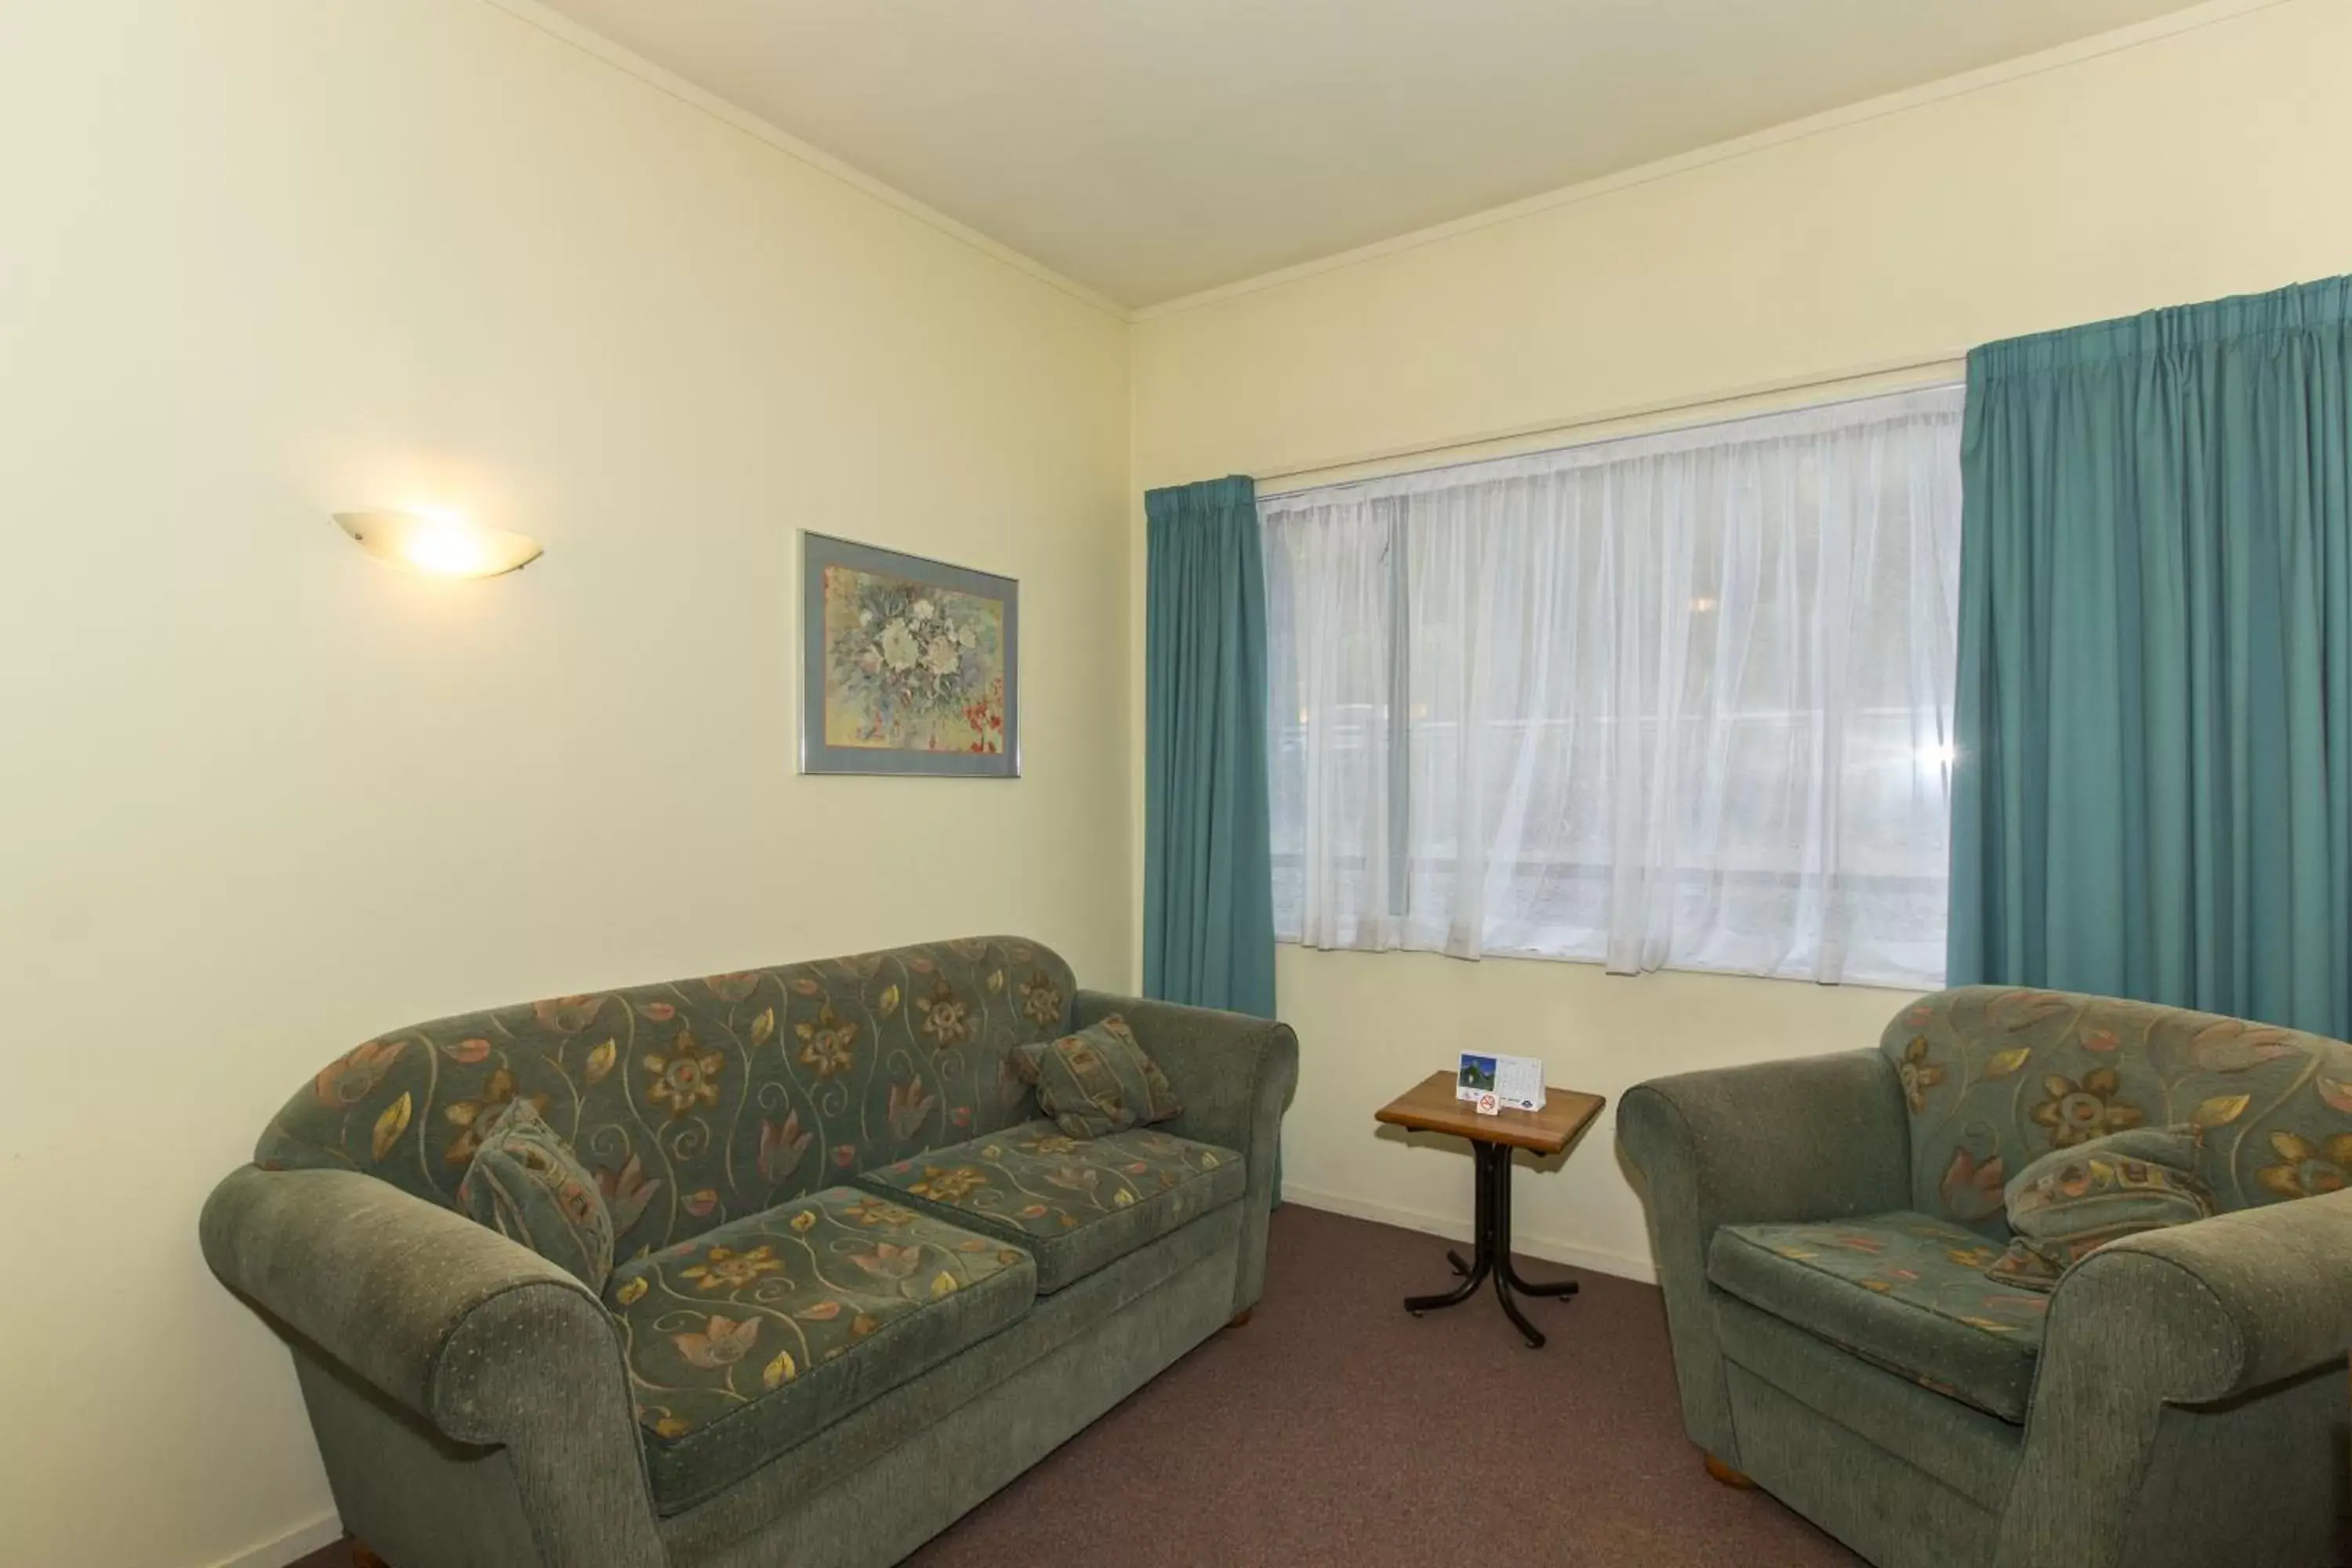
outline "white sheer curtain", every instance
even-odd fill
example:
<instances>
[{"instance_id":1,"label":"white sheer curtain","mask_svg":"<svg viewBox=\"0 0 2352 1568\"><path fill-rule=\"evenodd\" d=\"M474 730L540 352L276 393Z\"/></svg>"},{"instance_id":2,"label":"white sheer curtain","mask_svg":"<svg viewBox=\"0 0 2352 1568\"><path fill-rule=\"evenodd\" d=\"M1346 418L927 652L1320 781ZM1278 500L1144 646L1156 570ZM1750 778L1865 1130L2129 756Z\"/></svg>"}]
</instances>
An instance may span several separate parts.
<instances>
[{"instance_id":1,"label":"white sheer curtain","mask_svg":"<svg viewBox=\"0 0 2352 1568\"><path fill-rule=\"evenodd\" d=\"M1267 568L1273 827L1277 935L1318 946L1589 959L1625 972L1670 966L1928 987L1942 975L1958 543L1960 389L1952 386L1260 500Z\"/></svg>"}]
</instances>

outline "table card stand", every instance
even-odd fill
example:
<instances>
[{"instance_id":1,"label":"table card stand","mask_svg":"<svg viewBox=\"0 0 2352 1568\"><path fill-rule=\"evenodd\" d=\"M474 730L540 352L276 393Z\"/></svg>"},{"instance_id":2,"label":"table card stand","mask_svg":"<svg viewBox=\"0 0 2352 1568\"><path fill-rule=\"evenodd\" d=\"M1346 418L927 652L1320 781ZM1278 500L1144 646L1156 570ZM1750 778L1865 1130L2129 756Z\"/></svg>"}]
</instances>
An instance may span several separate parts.
<instances>
[{"instance_id":1,"label":"table card stand","mask_svg":"<svg viewBox=\"0 0 2352 1568\"><path fill-rule=\"evenodd\" d=\"M1535 1058L1481 1052L1464 1052L1459 1055L1456 1079L1456 1099L1474 1103L1481 1114L1493 1114L1504 1108L1538 1112L1547 1104L1543 1062Z\"/></svg>"}]
</instances>

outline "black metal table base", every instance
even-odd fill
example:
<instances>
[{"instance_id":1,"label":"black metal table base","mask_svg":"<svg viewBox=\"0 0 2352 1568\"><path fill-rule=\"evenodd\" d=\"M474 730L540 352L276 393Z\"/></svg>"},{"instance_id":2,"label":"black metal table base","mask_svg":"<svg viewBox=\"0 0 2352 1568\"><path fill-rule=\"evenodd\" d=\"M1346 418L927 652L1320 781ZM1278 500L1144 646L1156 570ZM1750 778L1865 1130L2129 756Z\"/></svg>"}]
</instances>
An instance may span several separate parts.
<instances>
[{"instance_id":1,"label":"black metal table base","mask_svg":"<svg viewBox=\"0 0 2352 1568\"><path fill-rule=\"evenodd\" d=\"M1462 1281L1449 1292L1407 1298L1403 1306L1416 1318L1426 1311L1457 1305L1472 1298L1490 1276L1503 1311L1525 1337L1530 1348L1542 1348L1547 1337L1528 1321L1513 1295L1562 1299L1574 1296L1580 1288L1574 1279L1541 1284L1528 1282L1517 1274L1510 1257L1510 1149L1503 1144L1474 1141L1475 1194L1473 1257L1467 1260L1450 1249L1446 1257Z\"/></svg>"}]
</instances>

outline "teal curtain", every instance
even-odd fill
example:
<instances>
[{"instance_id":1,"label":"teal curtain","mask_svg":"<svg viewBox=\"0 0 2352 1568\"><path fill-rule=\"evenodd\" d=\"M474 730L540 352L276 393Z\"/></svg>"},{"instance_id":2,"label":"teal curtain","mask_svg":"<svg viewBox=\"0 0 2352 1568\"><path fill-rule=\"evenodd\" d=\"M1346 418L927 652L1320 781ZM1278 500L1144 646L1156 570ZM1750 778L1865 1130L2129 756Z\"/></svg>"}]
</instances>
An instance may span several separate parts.
<instances>
[{"instance_id":1,"label":"teal curtain","mask_svg":"<svg viewBox=\"0 0 2352 1568\"><path fill-rule=\"evenodd\" d=\"M1970 354L1962 458L1965 486L1948 978L2111 993L2352 1037L2352 278L1990 344Z\"/></svg>"},{"instance_id":2,"label":"teal curtain","mask_svg":"<svg viewBox=\"0 0 2352 1568\"><path fill-rule=\"evenodd\" d=\"M1146 847L1143 980L1148 996L1272 1017L1275 994L1267 762L1265 608L1263 560L1253 480L1239 476L1148 492Z\"/></svg>"}]
</instances>

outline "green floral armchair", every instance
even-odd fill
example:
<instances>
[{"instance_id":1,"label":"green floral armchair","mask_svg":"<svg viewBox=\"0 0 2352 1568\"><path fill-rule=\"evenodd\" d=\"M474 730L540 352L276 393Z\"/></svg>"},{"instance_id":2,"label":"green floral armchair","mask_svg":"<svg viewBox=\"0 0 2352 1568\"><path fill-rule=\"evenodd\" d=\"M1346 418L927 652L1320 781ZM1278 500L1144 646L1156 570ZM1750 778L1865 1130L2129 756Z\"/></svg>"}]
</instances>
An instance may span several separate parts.
<instances>
[{"instance_id":1,"label":"green floral armchair","mask_svg":"<svg viewBox=\"0 0 2352 1568\"><path fill-rule=\"evenodd\" d=\"M461 1564L614 1568L891 1563L1251 1306L1260 1294L1279 1121L1296 1084L1297 1040L1280 1023L1077 989L1068 965L1039 942L993 936L520 1004L390 1032L342 1054L300 1088L205 1205L201 1239L215 1272L286 1336L343 1523L398 1568ZM1077 1142L1043 1119L1012 1053L1114 1016L1124 1019L1181 1101L1173 1120ZM543 1128L564 1202L608 1211L613 1267L591 1280L465 1211L459 1186L485 1142Z\"/></svg>"},{"instance_id":2,"label":"green floral armchair","mask_svg":"<svg viewBox=\"0 0 2352 1568\"><path fill-rule=\"evenodd\" d=\"M2346 1350L2352 1325L2352 1047L2336 1040L2187 1010L2068 994L1974 986L1931 995L1896 1015L1877 1049L1683 1075L1639 1085L1622 1100L1619 1136L1644 1192L1686 1428L1718 1474L1752 1479L1884 1568L2336 1564L2345 1561ZM2196 1128L2200 1174L2217 1202L2213 1216L2106 1243L2068 1269L2048 1294L1997 1283L1984 1273L2008 1239L2002 1186L2035 1157L2130 1128Z\"/></svg>"}]
</instances>

